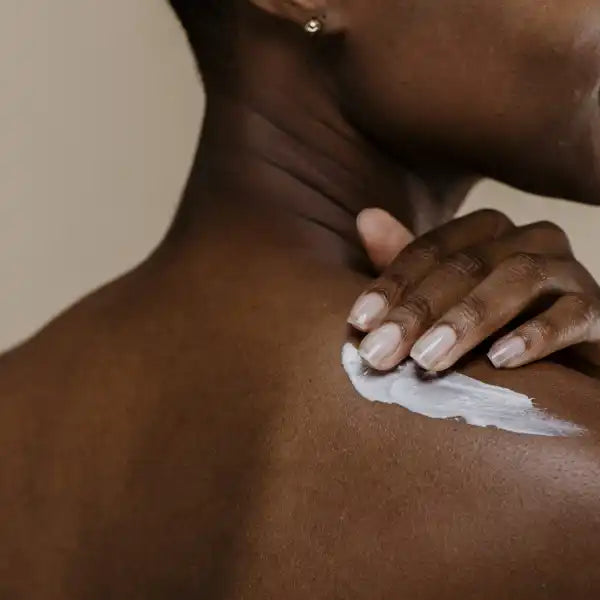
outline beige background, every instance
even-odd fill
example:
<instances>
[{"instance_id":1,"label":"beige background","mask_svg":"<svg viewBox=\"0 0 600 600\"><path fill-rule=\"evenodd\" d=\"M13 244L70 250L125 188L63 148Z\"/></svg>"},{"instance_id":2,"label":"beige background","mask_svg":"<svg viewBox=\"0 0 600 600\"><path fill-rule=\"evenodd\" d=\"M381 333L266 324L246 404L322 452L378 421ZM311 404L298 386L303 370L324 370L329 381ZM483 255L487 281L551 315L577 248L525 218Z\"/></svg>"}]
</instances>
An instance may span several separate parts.
<instances>
[{"instance_id":1,"label":"beige background","mask_svg":"<svg viewBox=\"0 0 600 600\"><path fill-rule=\"evenodd\" d=\"M7 347L33 332L57 312L90 289L126 270L144 257L159 240L173 212L191 162L202 113L202 93L183 34L164 0L1 0L0 5L0 279L0 347ZM567 229L581 258L600 279L599 234L595 226L600 210L525 196L492 183L479 186L468 202L467 210L486 205L503 209L520 222L543 218L557 221Z\"/></svg>"}]
</instances>

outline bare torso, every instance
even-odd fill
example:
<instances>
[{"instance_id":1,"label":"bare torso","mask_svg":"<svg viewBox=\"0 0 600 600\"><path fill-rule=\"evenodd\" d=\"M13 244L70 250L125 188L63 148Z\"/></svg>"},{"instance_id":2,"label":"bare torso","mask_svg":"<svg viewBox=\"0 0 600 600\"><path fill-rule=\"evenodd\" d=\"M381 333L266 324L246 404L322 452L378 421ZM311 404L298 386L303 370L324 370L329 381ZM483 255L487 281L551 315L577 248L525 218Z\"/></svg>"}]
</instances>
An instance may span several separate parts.
<instances>
[{"instance_id":1,"label":"bare torso","mask_svg":"<svg viewBox=\"0 0 600 600\"><path fill-rule=\"evenodd\" d=\"M600 594L600 444L600 382L548 362L513 372L496 372L480 359L465 367L467 374L532 395L540 406L587 428L588 434L577 438L539 438L428 419L395 407L368 403L357 395L340 366L340 349L346 338L345 314L365 279L341 267L328 266L287 248L247 223L243 229L231 228L226 239L207 230L192 241L172 243L137 271L88 298L0 362L0 438L2 450L0 596L8 598L306 598L468 598L589 599Z\"/></svg>"}]
</instances>

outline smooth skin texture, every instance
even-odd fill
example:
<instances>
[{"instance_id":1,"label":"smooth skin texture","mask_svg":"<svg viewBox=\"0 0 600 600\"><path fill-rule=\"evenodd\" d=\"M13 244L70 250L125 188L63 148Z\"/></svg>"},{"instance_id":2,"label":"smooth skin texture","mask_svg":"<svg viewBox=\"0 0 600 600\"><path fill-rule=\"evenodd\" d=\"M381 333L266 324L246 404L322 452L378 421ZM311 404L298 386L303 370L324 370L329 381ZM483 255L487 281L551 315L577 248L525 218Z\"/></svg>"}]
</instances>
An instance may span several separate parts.
<instances>
[{"instance_id":1,"label":"smooth skin texture","mask_svg":"<svg viewBox=\"0 0 600 600\"><path fill-rule=\"evenodd\" d=\"M289 249L299 230L275 213L269 223L222 195L217 210L205 210L142 268L86 299L26 345L4 357L0 363L2 470L0 493L4 510L0 569L3 596L47 599L111 597L144 598L319 598L388 598L401 592L408 597L459 599L485 594L492 598L592 598L600 587L597 559L600 548L600 446L599 382L558 365L538 363L518 372L496 371L483 358L469 362L463 373L535 397L537 405L588 429L584 437L541 439L424 418L393 407L369 403L356 394L339 364L348 299L364 286L367 278L313 259L301 246Z\"/></svg>"},{"instance_id":2,"label":"smooth skin texture","mask_svg":"<svg viewBox=\"0 0 600 600\"><path fill-rule=\"evenodd\" d=\"M538 3L528 0L506 0L500 3L459 0L448 2L381 0L307 0L296 2L262 0L274 13L302 24L307 14L323 15L325 27L319 39L323 42L319 59L331 66L327 75L348 119L388 148L393 154L422 169L435 156L445 165L466 166L470 172L488 175L544 195L555 195L597 204L600 198L598 76L600 72L599 35L600 7L595 0L545 0L542 11Z\"/></svg>"},{"instance_id":3,"label":"smooth skin texture","mask_svg":"<svg viewBox=\"0 0 600 600\"><path fill-rule=\"evenodd\" d=\"M410 356L427 371L443 371L451 367L468 352L536 305L544 304L548 307L493 344L488 355L495 367L518 367L569 347L596 365L600 365L600 288L588 271L575 259L565 233L555 225L546 221L517 228L504 214L484 210L453 221L409 243L404 226L381 211L359 214L358 226L363 229L362 238L369 244L373 238L374 249L370 253L384 266L387 257L396 253L382 275L373 282L355 303L348 320L358 330L369 333L359 346L362 357L375 369L389 370Z\"/></svg>"},{"instance_id":4,"label":"smooth skin texture","mask_svg":"<svg viewBox=\"0 0 600 600\"><path fill-rule=\"evenodd\" d=\"M379 205L417 234L450 219L461 192L453 169L430 168L434 161L410 170L374 138L386 131L371 124L369 136L347 115L331 83L338 74L328 62L355 69L350 58L303 35L301 25L315 10L333 11L328 26L345 32L354 55L359 38L373 42L361 62L389 47L390 17L412 16L397 2L308 3L273 2L266 6L237 5L232 64L211 63L213 53L196 48L208 85L208 110L203 138L178 217L163 244L141 267L74 306L32 340L0 359L0 506L0 597L51 600L103 598L319 599L436 598L586 599L598 597L600 541L600 383L572 369L545 361L514 371L492 369L485 356L474 356L461 369L470 376L535 397L538 406L587 429L585 437L542 439L423 418L392 407L367 402L356 394L340 366L340 347L352 336L345 323L349 306L371 279L371 266L354 227L357 215L366 207ZM421 30L417 16L429 25L421 52L438 43L431 26L437 23L441 37L456 18L428 2L420 2L402 34ZM526 45L556 38L556 29L545 27L545 37L518 14L506 14L507 26L524 34L519 56L527 63ZM439 123L439 137L454 140L473 112L450 110L454 120ZM445 75L442 60L436 65L414 63L422 83ZM207 22L206 3L192 3L189 25ZM508 127L503 127L504 140L482 147L491 163L503 150ZM433 124L437 112L423 100L421 122ZM402 81L392 80L393 68L387 75L400 110ZM506 122L518 138L523 125L514 112ZM554 62L548 65L548 85L563 73ZM211 20L223 41L230 25ZM464 61L477 61L472 46L464 46ZM460 98L459 86L447 90L449 103ZM362 10L369 21L343 19ZM514 79L525 90L530 72ZM472 91L465 81L462 77L465 106ZM507 172L519 173L518 155Z\"/></svg>"}]
</instances>

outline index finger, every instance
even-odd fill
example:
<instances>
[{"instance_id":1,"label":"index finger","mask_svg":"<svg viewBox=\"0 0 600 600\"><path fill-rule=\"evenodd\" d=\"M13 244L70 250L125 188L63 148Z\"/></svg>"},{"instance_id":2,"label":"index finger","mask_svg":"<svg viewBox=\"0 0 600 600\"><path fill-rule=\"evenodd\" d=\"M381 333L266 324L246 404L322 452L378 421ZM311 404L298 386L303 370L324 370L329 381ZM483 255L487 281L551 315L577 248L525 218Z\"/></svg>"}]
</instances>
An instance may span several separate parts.
<instances>
[{"instance_id":1,"label":"index finger","mask_svg":"<svg viewBox=\"0 0 600 600\"><path fill-rule=\"evenodd\" d=\"M418 283L447 256L474 245L497 239L514 227L512 221L499 211L484 209L454 220L418 238L401 251L383 274L371 283L355 303L348 318L348 323L362 331L369 331L381 323L389 311L409 289Z\"/></svg>"}]
</instances>

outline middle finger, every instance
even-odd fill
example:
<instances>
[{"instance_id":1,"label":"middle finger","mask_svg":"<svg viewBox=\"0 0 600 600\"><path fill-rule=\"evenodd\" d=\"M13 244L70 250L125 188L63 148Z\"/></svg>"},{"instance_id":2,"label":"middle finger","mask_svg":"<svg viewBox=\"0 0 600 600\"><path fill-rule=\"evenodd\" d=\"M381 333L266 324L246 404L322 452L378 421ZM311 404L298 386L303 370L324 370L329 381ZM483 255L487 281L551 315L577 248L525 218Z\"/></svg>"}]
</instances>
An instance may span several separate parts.
<instances>
[{"instance_id":1,"label":"middle finger","mask_svg":"<svg viewBox=\"0 0 600 600\"><path fill-rule=\"evenodd\" d=\"M384 324L366 337L360 347L361 356L373 367L382 370L391 369L408 356L414 344L433 323L465 297L503 261L518 252L525 253L551 254L561 256L569 253L568 243L559 229L543 223L538 223L512 230L509 234L498 240L466 249L448 257L417 285L404 296L397 305L393 307L386 317Z\"/></svg>"}]
</instances>

